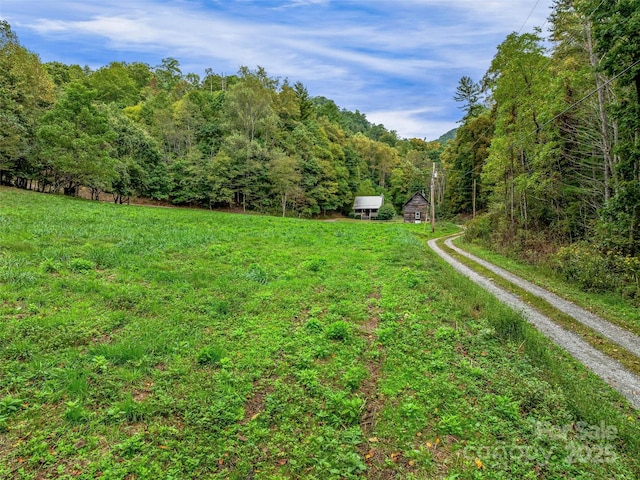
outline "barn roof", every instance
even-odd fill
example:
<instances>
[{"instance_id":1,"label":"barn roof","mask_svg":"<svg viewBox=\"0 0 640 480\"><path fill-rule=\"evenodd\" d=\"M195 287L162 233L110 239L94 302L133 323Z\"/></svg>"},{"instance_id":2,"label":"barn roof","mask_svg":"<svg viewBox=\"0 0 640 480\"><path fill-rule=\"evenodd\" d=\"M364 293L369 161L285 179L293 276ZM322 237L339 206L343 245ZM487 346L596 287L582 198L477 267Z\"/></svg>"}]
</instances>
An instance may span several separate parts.
<instances>
[{"instance_id":1,"label":"barn roof","mask_svg":"<svg viewBox=\"0 0 640 480\"><path fill-rule=\"evenodd\" d=\"M429 203L428 199L425 196L425 195L420 192L416 192L413 196L408 199L404 204L403 207L407 205L409 203L416 197L418 196L423 198L425 202Z\"/></svg>"},{"instance_id":2,"label":"barn roof","mask_svg":"<svg viewBox=\"0 0 640 480\"><path fill-rule=\"evenodd\" d=\"M354 204L353 209L379 209L382 205L384 201L384 196L356 196L354 200Z\"/></svg>"}]
</instances>

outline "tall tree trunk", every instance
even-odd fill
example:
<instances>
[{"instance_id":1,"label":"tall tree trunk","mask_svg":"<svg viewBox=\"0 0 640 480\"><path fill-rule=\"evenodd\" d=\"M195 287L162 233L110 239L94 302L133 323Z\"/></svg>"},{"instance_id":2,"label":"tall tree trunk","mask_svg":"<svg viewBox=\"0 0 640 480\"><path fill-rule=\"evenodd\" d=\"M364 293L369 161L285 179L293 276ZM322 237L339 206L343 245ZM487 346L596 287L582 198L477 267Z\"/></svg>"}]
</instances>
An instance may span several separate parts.
<instances>
[{"instance_id":1,"label":"tall tree trunk","mask_svg":"<svg viewBox=\"0 0 640 480\"><path fill-rule=\"evenodd\" d=\"M612 160L611 155L612 145L609 133L606 108L607 102L604 88L605 82L597 69L599 63L595 54L592 35L592 26L590 21L587 21L585 26L587 37L587 48L591 65L594 71L595 79L598 95L598 106L602 139L601 147L603 152L604 162L603 161L604 183L604 201L607 202L611 197L612 192L611 183Z\"/></svg>"},{"instance_id":2,"label":"tall tree trunk","mask_svg":"<svg viewBox=\"0 0 640 480\"><path fill-rule=\"evenodd\" d=\"M287 196L286 191L282 196L282 217L284 218L286 215L286 208Z\"/></svg>"},{"instance_id":3,"label":"tall tree trunk","mask_svg":"<svg viewBox=\"0 0 640 480\"><path fill-rule=\"evenodd\" d=\"M510 186L510 220L512 231L512 233L515 225L515 219L514 190L514 159L513 150L511 147L510 152L510 170L509 174Z\"/></svg>"}]
</instances>

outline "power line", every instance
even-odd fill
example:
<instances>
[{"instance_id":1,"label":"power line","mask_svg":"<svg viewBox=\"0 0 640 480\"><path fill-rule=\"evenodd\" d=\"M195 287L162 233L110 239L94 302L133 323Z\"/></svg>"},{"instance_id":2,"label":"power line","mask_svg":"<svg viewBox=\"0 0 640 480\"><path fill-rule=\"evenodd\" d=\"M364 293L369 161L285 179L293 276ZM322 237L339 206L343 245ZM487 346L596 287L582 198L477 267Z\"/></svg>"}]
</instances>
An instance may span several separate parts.
<instances>
[{"instance_id":1,"label":"power line","mask_svg":"<svg viewBox=\"0 0 640 480\"><path fill-rule=\"evenodd\" d=\"M590 92L586 95L568 107L560 113L555 116L550 120L546 122L525 136L520 138L520 140L527 138L540 130L554 121L558 118L563 115L576 106L596 93L601 89L607 86L612 82L639 64L640 64L640 60L638 60L615 76L608 80L604 84Z\"/></svg>"},{"instance_id":2,"label":"power line","mask_svg":"<svg viewBox=\"0 0 640 480\"><path fill-rule=\"evenodd\" d=\"M607 0L602 0L600 4L592 11L590 15L588 15L588 18L590 18Z\"/></svg>"},{"instance_id":3,"label":"power line","mask_svg":"<svg viewBox=\"0 0 640 480\"><path fill-rule=\"evenodd\" d=\"M601 88L606 86L630 69L634 67L638 62L636 64L632 65L626 70L622 72L615 77L609 80L604 84L583 98L576 102L551 120L520 139L526 138L533 134L541 128L551 122L594 94ZM607 0L603 0L585 17L591 21L591 18L596 12ZM520 34L526 23L539 3L539 0L537 0L536 3L529 13L518 34ZM490 125L478 138L472 145L472 148L477 145L481 138L487 134L492 127ZM534 73L531 78L531 83L535 80L539 73L541 73L545 66L543 66ZM548 17L540 28L543 28L548 22L549 18Z\"/></svg>"},{"instance_id":4,"label":"power line","mask_svg":"<svg viewBox=\"0 0 640 480\"><path fill-rule=\"evenodd\" d=\"M527 22L537 7L540 1L541 0L537 0L535 4L529 13L519 30L518 33L519 34L521 33Z\"/></svg>"},{"instance_id":5,"label":"power line","mask_svg":"<svg viewBox=\"0 0 640 480\"><path fill-rule=\"evenodd\" d=\"M594 9L590 14L586 16L586 19L591 20L591 18L594 14L607 0L602 0L600 4L596 7ZM544 68L545 67L543 67L534 72L534 73L531 79L532 83L537 76ZM548 24L549 18L548 16L547 18L543 24L540 28L541 30L547 22Z\"/></svg>"},{"instance_id":6,"label":"power line","mask_svg":"<svg viewBox=\"0 0 640 480\"><path fill-rule=\"evenodd\" d=\"M522 32L527 22L537 7L541 0L537 0L524 21L518 32L518 36ZM475 147L479 143L482 138L488 134L489 130L491 130L492 126L489 126L477 139L472 145L471 148ZM531 81L533 81L537 75L542 70L540 69L533 74ZM548 21L548 17L540 28L541 30Z\"/></svg>"}]
</instances>

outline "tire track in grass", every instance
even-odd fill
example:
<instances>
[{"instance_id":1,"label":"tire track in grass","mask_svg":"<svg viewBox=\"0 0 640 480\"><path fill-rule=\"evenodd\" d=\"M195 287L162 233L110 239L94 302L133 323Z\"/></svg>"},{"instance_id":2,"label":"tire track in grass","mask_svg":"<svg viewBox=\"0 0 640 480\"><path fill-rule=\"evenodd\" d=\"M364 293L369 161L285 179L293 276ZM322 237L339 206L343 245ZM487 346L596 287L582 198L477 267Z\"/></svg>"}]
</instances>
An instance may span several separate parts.
<instances>
[{"instance_id":1,"label":"tire track in grass","mask_svg":"<svg viewBox=\"0 0 640 480\"><path fill-rule=\"evenodd\" d=\"M381 312L378 303L381 294L377 291L369 295L369 301L376 304L370 303L368 320L360 329L365 336L367 344L367 354L371 356L366 360L365 365L368 372L368 377L362 384L359 389L364 398L364 411L360 422L360 426L364 439L359 452L364 459L367 466L367 478L382 479L386 478L383 471L384 455L378 447L377 440L373 437L377 420L377 416L383 407L383 401L378 396L378 381L383 361L383 347L376 340L376 330L379 325ZM377 355L373 355L374 350L377 350Z\"/></svg>"},{"instance_id":2,"label":"tire track in grass","mask_svg":"<svg viewBox=\"0 0 640 480\"><path fill-rule=\"evenodd\" d=\"M503 303L522 314L529 322L550 339L570 353L574 358L582 363L628 400L636 409L640 409L640 378L629 371L616 361L590 345L577 335L559 326L547 317L528 305L515 295L494 284L491 280L479 274L454 258L441 249L437 244L437 238L427 242L430 248L457 271L470 279L480 286L494 295Z\"/></svg>"}]
</instances>

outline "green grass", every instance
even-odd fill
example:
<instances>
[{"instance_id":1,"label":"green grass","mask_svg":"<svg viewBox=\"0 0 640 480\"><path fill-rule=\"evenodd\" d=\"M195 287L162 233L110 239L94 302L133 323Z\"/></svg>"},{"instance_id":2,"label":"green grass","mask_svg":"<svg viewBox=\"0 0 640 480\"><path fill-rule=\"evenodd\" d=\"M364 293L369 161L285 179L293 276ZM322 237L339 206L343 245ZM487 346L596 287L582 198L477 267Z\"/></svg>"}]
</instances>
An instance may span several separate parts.
<instances>
[{"instance_id":1,"label":"green grass","mask_svg":"<svg viewBox=\"0 0 640 480\"><path fill-rule=\"evenodd\" d=\"M0 478L321 478L635 478L639 473L637 416L615 393L529 328L523 320L448 268L423 243L431 235L421 226L390 223L307 221L179 209L117 206L0 188ZM612 420L617 432L606 440L579 437L580 428ZM576 406L576 387L590 389L591 415ZM438 226L437 236L455 232L453 225ZM558 376L547 376L552 364ZM556 432L578 425L562 436Z\"/></svg>"}]
</instances>

